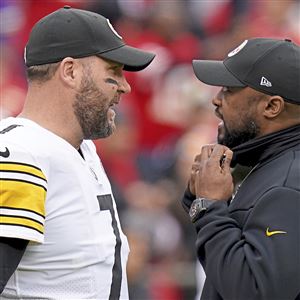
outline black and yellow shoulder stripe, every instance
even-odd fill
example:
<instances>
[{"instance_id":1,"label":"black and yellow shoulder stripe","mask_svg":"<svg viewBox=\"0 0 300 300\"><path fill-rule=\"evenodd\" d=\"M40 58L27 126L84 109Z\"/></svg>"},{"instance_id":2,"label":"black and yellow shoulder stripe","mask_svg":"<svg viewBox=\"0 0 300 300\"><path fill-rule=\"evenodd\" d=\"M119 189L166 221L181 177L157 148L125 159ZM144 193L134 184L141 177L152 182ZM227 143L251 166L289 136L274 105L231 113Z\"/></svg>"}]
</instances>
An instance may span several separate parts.
<instances>
[{"instance_id":1,"label":"black and yellow shoulder stripe","mask_svg":"<svg viewBox=\"0 0 300 300\"><path fill-rule=\"evenodd\" d=\"M1 161L0 164L0 172L7 172L16 173L27 174L41 179L47 182L46 178L41 169L33 165L25 163L8 161Z\"/></svg>"},{"instance_id":2,"label":"black and yellow shoulder stripe","mask_svg":"<svg viewBox=\"0 0 300 300\"><path fill-rule=\"evenodd\" d=\"M47 190L47 179L41 169L33 165L20 162L0 162L0 224L5 225L18 226L22 226L36 230L42 234L45 215L45 202Z\"/></svg>"}]
</instances>

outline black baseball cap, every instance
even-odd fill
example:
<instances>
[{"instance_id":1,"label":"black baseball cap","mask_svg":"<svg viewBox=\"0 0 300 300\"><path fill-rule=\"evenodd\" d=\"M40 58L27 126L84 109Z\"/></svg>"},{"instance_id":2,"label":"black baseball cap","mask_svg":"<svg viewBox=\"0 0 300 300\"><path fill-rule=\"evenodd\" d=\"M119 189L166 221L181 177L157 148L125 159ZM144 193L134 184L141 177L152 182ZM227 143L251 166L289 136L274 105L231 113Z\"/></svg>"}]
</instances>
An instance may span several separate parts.
<instances>
[{"instance_id":1,"label":"black baseball cap","mask_svg":"<svg viewBox=\"0 0 300 300\"><path fill-rule=\"evenodd\" d=\"M228 55L223 61L201 60L193 60L193 66L195 74L199 80L207 84L215 86L240 87L244 87L248 86L269 95L278 95L284 98L285 101L300 105L300 47L288 39L283 40L264 38L254 38L245 41L232 51Z\"/></svg>"},{"instance_id":2,"label":"black baseball cap","mask_svg":"<svg viewBox=\"0 0 300 300\"><path fill-rule=\"evenodd\" d=\"M71 8L70 6L66 6L57 10L38 21L31 30L29 40L25 48L24 55L25 63L27 67L58 62L67 57L80 58L95 55L123 64L126 71L139 71L147 67L155 57L154 54L126 45L123 39L114 29L107 18L99 14L84 10Z\"/></svg>"}]
</instances>

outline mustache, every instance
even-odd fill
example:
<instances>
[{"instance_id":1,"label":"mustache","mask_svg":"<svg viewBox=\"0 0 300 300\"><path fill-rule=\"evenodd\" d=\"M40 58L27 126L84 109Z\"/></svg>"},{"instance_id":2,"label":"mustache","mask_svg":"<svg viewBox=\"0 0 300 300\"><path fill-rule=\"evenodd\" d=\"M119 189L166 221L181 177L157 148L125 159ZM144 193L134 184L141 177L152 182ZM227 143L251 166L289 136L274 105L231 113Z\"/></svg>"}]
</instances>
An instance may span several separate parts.
<instances>
[{"instance_id":1,"label":"mustache","mask_svg":"<svg viewBox=\"0 0 300 300\"><path fill-rule=\"evenodd\" d=\"M120 93L117 93L112 99L109 103L109 106L111 106L115 104L117 105L117 103L118 105L121 99L121 97Z\"/></svg>"},{"instance_id":2,"label":"mustache","mask_svg":"<svg viewBox=\"0 0 300 300\"><path fill-rule=\"evenodd\" d=\"M216 108L214 112L215 112L215 114L219 119L223 120L223 117L221 113L220 113L218 108Z\"/></svg>"}]
</instances>

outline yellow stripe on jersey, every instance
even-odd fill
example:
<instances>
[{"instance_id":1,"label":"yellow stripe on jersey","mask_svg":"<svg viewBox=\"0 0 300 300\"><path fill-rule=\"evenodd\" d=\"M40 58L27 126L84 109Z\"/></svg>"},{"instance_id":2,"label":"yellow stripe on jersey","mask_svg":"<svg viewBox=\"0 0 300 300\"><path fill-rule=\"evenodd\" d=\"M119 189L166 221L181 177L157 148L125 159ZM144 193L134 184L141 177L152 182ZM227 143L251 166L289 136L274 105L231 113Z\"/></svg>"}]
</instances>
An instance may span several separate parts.
<instances>
[{"instance_id":1,"label":"yellow stripe on jersey","mask_svg":"<svg viewBox=\"0 0 300 300\"><path fill-rule=\"evenodd\" d=\"M43 234L44 232L44 226L39 223L36 221L25 217L7 216L0 215L0 224L4 225L23 226L32 229L36 230L41 233Z\"/></svg>"},{"instance_id":2,"label":"yellow stripe on jersey","mask_svg":"<svg viewBox=\"0 0 300 300\"><path fill-rule=\"evenodd\" d=\"M32 165L15 162L0 162L0 171L10 171L15 172L26 173L30 175L36 176L46 181L46 178L42 171L38 168Z\"/></svg>"},{"instance_id":3,"label":"yellow stripe on jersey","mask_svg":"<svg viewBox=\"0 0 300 300\"><path fill-rule=\"evenodd\" d=\"M32 183L19 181L11 179L12 180L0 180L0 206L8 208L17 209L22 209L31 211L45 217L45 208L46 190L41 186Z\"/></svg>"}]
</instances>

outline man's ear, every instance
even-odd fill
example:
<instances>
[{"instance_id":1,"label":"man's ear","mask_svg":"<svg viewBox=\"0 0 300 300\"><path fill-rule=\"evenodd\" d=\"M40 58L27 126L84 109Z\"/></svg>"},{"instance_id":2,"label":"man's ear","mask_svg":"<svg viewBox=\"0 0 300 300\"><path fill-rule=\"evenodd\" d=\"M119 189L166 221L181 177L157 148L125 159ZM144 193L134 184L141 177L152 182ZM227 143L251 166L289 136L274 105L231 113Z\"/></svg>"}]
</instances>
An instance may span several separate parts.
<instances>
[{"instance_id":1,"label":"man's ear","mask_svg":"<svg viewBox=\"0 0 300 300\"><path fill-rule=\"evenodd\" d=\"M284 109L285 104L284 99L280 96L274 95L276 96L269 96L264 103L264 109L263 114L266 118L271 119L275 118L279 115L281 114L281 113Z\"/></svg>"},{"instance_id":2,"label":"man's ear","mask_svg":"<svg viewBox=\"0 0 300 300\"><path fill-rule=\"evenodd\" d=\"M67 57L62 60L59 67L58 72L59 77L63 84L73 89L75 89L80 85L81 79L81 65L78 61L73 58L69 57Z\"/></svg>"}]
</instances>

